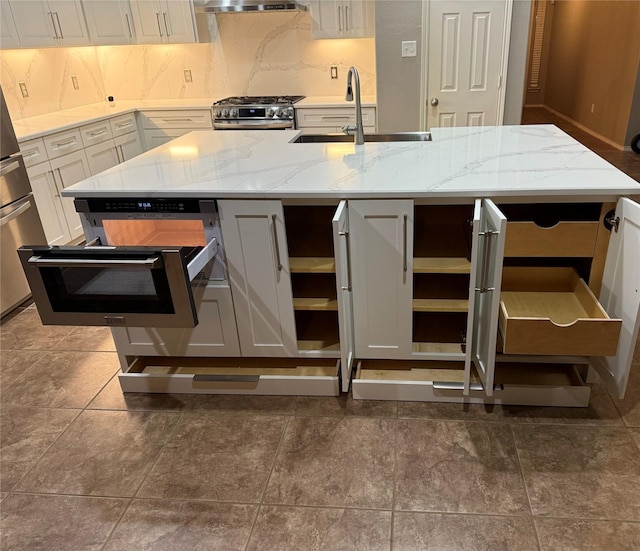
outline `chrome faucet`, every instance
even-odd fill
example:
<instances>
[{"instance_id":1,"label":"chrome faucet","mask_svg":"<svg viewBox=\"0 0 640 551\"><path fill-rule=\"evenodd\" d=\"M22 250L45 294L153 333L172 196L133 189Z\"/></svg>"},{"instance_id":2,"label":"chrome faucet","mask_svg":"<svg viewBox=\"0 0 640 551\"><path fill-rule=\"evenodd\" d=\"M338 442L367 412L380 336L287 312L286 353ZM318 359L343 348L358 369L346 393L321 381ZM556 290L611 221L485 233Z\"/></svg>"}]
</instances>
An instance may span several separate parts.
<instances>
[{"instance_id":1,"label":"chrome faucet","mask_svg":"<svg viewBox=\"0 0 640 551\"><path fill-rule=\"evenodd\" d=\"M355 108L356 122L355 126L349 125L345 125L342 129L343 132L348 135L355 135L355 145L360 145L364 144L364 137L362 117L361 96L359 75L357 69L353 66L348 69L347 82L346 101L353 101L352 76L353 75L355 82L356 93L355 98Z\"/></svg>"}]
</instances>

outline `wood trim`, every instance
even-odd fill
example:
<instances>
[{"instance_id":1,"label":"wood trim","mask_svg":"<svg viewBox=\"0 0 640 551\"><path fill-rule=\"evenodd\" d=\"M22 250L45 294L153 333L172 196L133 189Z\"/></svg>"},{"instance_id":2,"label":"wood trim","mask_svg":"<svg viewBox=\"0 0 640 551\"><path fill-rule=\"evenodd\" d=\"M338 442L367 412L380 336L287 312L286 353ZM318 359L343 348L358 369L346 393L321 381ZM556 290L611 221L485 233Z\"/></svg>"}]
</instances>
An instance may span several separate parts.
<instances>
[{"instance_id":1,"label":"wood trim","mask_svg":"<svg viewBox=\"0 0 640 551\"><path fill-rule=\"evenodd\" d=\"M467 258L445 257L424 257L413 259L413 273L446 273L467 274L471 272L471 263Z\"/></svg>"}]
</instances>

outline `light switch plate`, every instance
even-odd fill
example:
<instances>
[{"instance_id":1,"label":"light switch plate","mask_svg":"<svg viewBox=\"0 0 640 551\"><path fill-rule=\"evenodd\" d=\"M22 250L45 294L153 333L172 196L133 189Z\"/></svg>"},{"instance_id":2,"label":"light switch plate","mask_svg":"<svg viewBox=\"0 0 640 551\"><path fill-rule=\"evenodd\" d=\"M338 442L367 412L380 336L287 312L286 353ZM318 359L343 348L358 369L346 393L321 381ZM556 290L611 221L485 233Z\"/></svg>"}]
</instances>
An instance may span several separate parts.
<instances>
[{"instance_id":1,"label":"light switch plate","mask_svg":"<svg viewBox=\"0 0 640 551\"><path fill-rule=\"evenodd\" d=\"M331 79L338 79L338 67L334 65L333 64L330 68Z\"/></svg>"},{"instance_id":2,"label":"light switch plate","mask_svg":"<svg viewBox=\"0 0 640 551\"><path fill-rule=\"evenodd\" d=\"M27 87L25 82L19 82L19 85L21 93L23 98L25 98L29 97L29 95Z\"/></svg>"},{"instance_id":3,"label":"light switch plate","mask_svg":"<svg viewBox=\"0 0 640 551\"><path fill-rule=\"evenodd\" d=\"M74 89L77 90L79 89L79 85L77 77L74 75L71 76L72 84Z\"/></svg>"},{"instance_id":4,"label":"light switch plate","mask_svg":"<svg viewBox=\"0 0 640 551\"><path fill-rule=\"evenodd\" d=\"M416 57L417 53L417 41L402 41L402 57Z\"/></svg>"},{"instance_id":5,"label":"light switch plate","mask_svg":"<svg viewBox=\"0 0 640 551\"><path fill-rule=\"evenodd\" d=\"M192 81L192 77L191 70L189 69L185 69L184 72L184 79L186 83L191 83Z\"/></svg>"}]
</instances>

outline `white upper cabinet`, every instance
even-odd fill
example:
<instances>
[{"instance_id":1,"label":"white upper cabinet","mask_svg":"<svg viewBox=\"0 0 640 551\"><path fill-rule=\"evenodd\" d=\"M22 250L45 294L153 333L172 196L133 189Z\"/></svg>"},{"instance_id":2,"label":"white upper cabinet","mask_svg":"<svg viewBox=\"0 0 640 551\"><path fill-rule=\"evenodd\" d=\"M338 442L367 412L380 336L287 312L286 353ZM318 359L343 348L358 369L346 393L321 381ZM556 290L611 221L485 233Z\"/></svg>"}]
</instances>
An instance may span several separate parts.
<instances>
[{"instance_id":1,"label":"white upper cabinet","mask_svg":"<svg viewBox=\"0 0 640 551\"><path fill-rule=\"evenodd\" d=\"M370 0L315 0L310 2L309 9L312 20L312 34L314 38L355 38L370 37L374 35L374 2Z\"/></svg>"},{"instance_id":2,"label":"white upper cabinet","mask_svg":"<svg viewBox=\"0 0 640 551\"><path fill-rule=\"evenodd\" d=\"M117 0L83 0L83 4L92 45L103 45L132 44L136 42L129 1Z\"/></svg>"},{"instance_id":3,"label":"white upper cabinet","mask_svg":"<svg viewBox=\"0 0 640 551\"><path fill-rule=\"evenodd\" d=\"M10 6L6 1L2 0L0 3L0 48L5 49L20 48L20 42Z\"/></svg>"},{"instance_id":4,"label":"white upper cabinet","mask_svg":"<svg viewBox=\"0 0 640 551\"><path fill-rule=\"evenodd\" d=\"M188 0L131 0L131 8L135 31L138 43L188 43L197 41L192 3Z\"/></svg>"},{"instance_id":5,"label":"white upper cabinet","mask_svg":"<svg viewBox=\"0 0 640 551\"><path fill-rule=\"evenodd\" d=\"M51 0L47 2L32 0L12 0L9 2L17 31L22 47L32 48L52 46L74 46L89 45L90 43L81 3L77 0Z\"/></svg>"}]
</instances>

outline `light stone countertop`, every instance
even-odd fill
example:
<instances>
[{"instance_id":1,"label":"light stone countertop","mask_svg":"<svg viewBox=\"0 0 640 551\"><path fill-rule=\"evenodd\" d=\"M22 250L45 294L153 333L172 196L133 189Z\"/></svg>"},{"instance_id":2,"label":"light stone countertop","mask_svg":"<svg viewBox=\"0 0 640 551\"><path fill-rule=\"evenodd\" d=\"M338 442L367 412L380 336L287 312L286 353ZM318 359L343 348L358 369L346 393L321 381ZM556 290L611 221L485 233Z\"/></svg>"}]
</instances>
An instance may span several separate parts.
<instances>
[{"instance_id":1,"label":"light stone countertop","mask_svg":"<svg viewBox=\"0 0 640 551\"><path fill-rule=\"evenodd\" d=\"M80 197L181 197L265 199L427 198L432 200L498 197L533 201L545 197L555 200L613 200L619 196L640 194L640 184L553 125L450 128L433 129L434 142L365 143L362 147L347 143L289 143L301 132L294 130L239 131L229 132L203 131L192 132L64 190L62 195Z\"/></svg>"}]
</instances>

